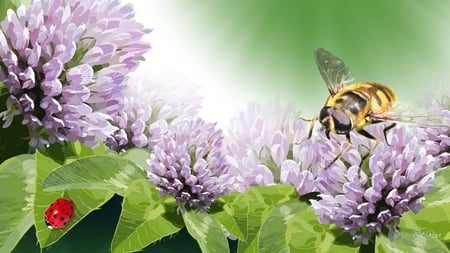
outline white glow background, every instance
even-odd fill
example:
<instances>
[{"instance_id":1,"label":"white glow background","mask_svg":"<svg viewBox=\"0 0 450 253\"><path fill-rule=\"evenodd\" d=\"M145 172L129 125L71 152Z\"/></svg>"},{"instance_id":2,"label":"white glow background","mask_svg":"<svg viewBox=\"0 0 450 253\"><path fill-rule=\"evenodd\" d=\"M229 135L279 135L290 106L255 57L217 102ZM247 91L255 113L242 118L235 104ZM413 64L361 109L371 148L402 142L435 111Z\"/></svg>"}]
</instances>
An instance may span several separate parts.
<instances>
[{"instance_id":1,"label":"white glow background","mask_svg":"<svg viewBox=\"0 0 450 253\"><path fill-rule=\"evenodd\" d=\"M201 87L199 94L204 97L200 116L209 122L216 122L222 127L226 126L229 118L236 112L238 108L242 108L250 101L255 101L263 96L259 93L255 93L255 84L253 81L253 86L249 84L251 80L241 81L227 71L227 67L230 63L218 58L219 54L204 47L208 43L195 36L199 32L194 32L197 28L193 27L193 30L180 30L177 22L183 22L184 18L179 13L171 10L169 1L163 1L153 0L149 1L137 0L127 0L134 5L136 16L135 18L153 31L144 38L151 43L152 49L146 55L146 61L140 67L140 71L145 71L145 64L154 64L173 67L176 70L186 75L189 80Z\"/></svg>"}]
</instances>

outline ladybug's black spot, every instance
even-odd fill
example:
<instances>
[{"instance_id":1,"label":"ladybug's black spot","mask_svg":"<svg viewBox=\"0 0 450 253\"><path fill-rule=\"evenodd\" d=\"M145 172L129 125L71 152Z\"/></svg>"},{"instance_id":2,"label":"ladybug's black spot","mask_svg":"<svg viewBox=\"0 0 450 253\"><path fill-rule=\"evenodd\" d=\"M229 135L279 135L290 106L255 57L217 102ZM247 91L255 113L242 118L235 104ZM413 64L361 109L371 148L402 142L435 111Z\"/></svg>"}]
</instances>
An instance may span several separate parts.
<instances>
[{"instance_id":1,"label":"ladybug's black spot","mask_svg":"<svg viewBox=\"0 0 450 253\"><path fill-rule=\"evenodd\" d=\"M61 217L59 218L61 222L62 221L64 220L64 217Z\"/></svg>"},{"instance_id":2,"label":"ladybug's black spot","mask_svg":"<svg viewBox=\"0 0 450 253\"><path fill-rule=\"evenodd\" d=\"M70 220L73 216L72 213L69 217Z\"/></svg>"},{"instance_id":3,"label":"ladybug's black spot","mask_svg":"<svg viewBox=\"0 0 450 253\"><path fill-rule=\"evenodd\" d=\"M63 225L67 225L67 222L64 222Z\"/></svg>"},{"instance_id":4,"label":"ladybug's black spot","mask_svg":"<svg viewBox=\"0 0 450 253\"><path fill-rule=\"evenodd\" d=\"M53 218L56 218L57 216L56 212L55 214L52 215Z\"/></svg>"}]
</instances>

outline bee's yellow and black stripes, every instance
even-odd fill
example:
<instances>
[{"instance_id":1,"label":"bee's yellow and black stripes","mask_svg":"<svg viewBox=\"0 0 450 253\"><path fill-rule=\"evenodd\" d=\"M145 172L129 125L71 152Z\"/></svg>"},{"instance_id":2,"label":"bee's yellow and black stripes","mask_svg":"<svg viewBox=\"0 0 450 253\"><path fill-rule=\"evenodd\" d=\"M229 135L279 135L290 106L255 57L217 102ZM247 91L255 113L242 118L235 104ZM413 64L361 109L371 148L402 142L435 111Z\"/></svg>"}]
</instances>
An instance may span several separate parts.
<instances>
[{"instance_id":1,"label":"bee's yellow and black stripes","mask_svg":"<svg viewBox=\"0 0 450 253\"><path fill-rule=\"evenodd\" d=\"M381 84L370 82L360 82L362 83L357 83L346 86L334 95L329 97L325 104L328 107L332 107L344 112L349 116L352 122L352 128L361 129L368 124L375 123L370 116L377 115L381 115L391 109L395 105L397 98L393 91L388 87ZM333 129L330 130L334 133Z\"/></svg>"}]
</instances>

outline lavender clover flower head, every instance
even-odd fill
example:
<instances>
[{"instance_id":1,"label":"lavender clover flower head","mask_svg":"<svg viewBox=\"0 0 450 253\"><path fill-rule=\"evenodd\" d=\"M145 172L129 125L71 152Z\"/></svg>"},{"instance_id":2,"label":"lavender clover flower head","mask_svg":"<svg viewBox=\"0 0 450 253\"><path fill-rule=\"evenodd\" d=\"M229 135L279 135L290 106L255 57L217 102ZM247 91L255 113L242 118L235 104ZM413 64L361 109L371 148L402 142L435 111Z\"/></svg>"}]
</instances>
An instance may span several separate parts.
<instances>
[{"instance_id":1,"label":"lavender clover flower head","mask_svg":"<svg viewBox=\"0 0 450 253\"><path fill-rule=\"evenodd\" d=\"M10 94L6 103L7 110L0 113L0 119L4 120L3 128L8 127L17 114L23 116L22 124L27 125L31 137L30 146L45 146L52 143L61 143L67 141L80 141L89 146L95 146L99 140L105 140L116 128L109 123L110 115L122 109L122 99L126 85L124 81L126 75L136 68L141 57L150 47L148 43L141 41L142 36L150 31L133 20L134 13L131 5L123 5L117 0L34 0L29 7L22 6L16 11L8 10L6 19L1 22L0 43L0 79Z\"/></svg>"},{"instance_id":2,"label":"lavender clover flower head","mask_svg":"<svg viewBox=\"0 0 450 253\"><path fill-rule=\"evenodd\" d=\"M265 104L260 104L254 103L249 105L246 111L239 112L231 121L226 141L227 157L230 163L230 170L229 174L233 175L233 189L239 191L244 191L253 185L268 185L278 183L286 183L293 184L300 193L308 193L312 191L313 184L311 182L315 174L308 169L312 168L308 165L302 166L301 162L293 156L303 150L292 151L295 144L306 138L308 130L307 125L299 116L293 105L283 106L274 100Z\"/></svg>"},{"instance_id":3,"label":"lavender clover flower head","mask_svg":"<svg viewBox=\"0 0 450 253\"><path fill-rule=\"evenodd\" d=\"M147 173L151 183L157 186L163 196L168 195L173 195L179 205L180 210L184 211L186 207L195 208L204 211L208 210L211 204L220 196L228 193L229 189L227 172L229 167L222 151L222 131L215 128L215 124L207 123L200 119L183 121L173 125L166 135L162 135L159 143L154 148L148 163L149 165Z\"/></svg>"},{"instance_id":4,"label":"lavender clover flower head","mask_svg":"<svg viewBox=\"0 0 450 253\"><path fill-rule=\"evenodd\" d=\"M311 200L312 205L319 217L319 221L324 224L335 224L351 234L356 242L367 244L370 238L375 234L381 232L382 228L388 228L390 239L400 236L397 226L403 213L410 210L416 213L423 207L421 203L425 194L431 190L433 186L434 172L442 166L442 157L448 157L448 153L439 151L439 142L427 140L427 129L416 128L408 126L400 126L389 131L389 145L381 141L367 160L363 160L363 153L358 157L358 150L362 145L369 146L361 143L369 141L365 137L352 133L352 138L354 145L350 150L348 155L342 158L349 164L345 166L342 161L338 161L318 176L315 182L315 188L322 200ZM386 124L371 125L370 133L376 132L375 136L383 136L382 130ZM326 160L331 161L327 155Z\"/></svg>"},{"instance_id":5,"label":"lavender clover flower head","mask_svg":"<svg viewBox=\"0 0 450 253\"><path fill-rule=\"evenodd\" d=\"M118 127L118 130L108 137L105 143L110 148L119 152L123 152L128 149L134 147L143 147L152 150L155 145L160 141L161 135L165 134L170 126L180 121L195 117L198 113L202 99L197 93L199 87L193 84L183 75L166 67L157 66L156 65L142 66L137 72L133 73L128 82L128 88L125 95L124 102L124 108L116 113L113 117L113 125Z\"/></svg>"}]
</instances>

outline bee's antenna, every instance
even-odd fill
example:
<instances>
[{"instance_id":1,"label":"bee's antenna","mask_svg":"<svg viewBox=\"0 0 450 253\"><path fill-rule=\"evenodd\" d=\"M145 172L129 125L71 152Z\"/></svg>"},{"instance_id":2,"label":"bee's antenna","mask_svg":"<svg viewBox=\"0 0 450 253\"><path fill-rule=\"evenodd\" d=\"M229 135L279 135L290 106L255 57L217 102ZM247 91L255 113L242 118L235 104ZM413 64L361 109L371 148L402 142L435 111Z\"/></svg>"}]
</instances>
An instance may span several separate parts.
<instances>
[{"instance_id":1,"label":"bee's antenna","mask_svg":"<svg viewBox=\"0 0 450 253\"><path fill-rule=\"evenodd\" d=\"M299 119L300 119L304 121L310 122L314 120L314 118L312 119L308 119L300 116Z\"/></svg>"}]
</instances>

